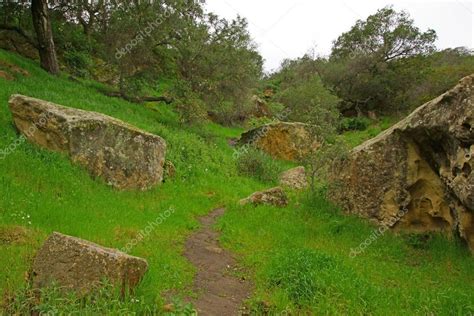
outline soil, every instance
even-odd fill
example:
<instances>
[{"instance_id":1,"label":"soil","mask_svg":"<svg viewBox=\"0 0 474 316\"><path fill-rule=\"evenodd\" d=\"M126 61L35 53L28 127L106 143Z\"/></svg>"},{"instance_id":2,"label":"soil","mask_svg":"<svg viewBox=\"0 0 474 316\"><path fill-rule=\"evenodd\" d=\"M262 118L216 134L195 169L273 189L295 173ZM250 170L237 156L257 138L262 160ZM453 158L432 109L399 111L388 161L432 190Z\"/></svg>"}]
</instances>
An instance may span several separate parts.
<instances>
[{"instance_id":1,"label":"soil","mask_svg":"<svg viewBox=\"0 0 474 316\"><path fill-rule=\"evenodd\" d=\"M217 219L225 213L225 208L220 208L213 211L208 215L200 219L202 227L187 240L185 247L185 255L197 268L197 274L195 278L194 289L198 296L191 301L197 310L199 315L218 315L220 316L248 314L243 306L244 301L249 298L252 291L252 284L244 278L237 276L240 270L233 255L219 246L219 233L213 227Z\"/></svg>"}]
</instances>

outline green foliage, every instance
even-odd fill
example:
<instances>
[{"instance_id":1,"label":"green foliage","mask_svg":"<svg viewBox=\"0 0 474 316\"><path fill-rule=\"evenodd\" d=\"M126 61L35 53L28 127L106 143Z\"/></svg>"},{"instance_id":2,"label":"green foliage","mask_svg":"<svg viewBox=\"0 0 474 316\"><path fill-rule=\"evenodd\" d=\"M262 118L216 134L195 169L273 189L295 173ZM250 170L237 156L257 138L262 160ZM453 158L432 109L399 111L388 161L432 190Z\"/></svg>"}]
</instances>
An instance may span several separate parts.
<instances>
[{"instance_id":1,"label":"green foliage","mask_svg":"<svg viewBox=\"0 0 474 316\"><path fill-rule=\"evenodd\" d=\"M407 244L412 247L416 249L421 249L419 250L427 249L429 246L429 242L432 238L432 234L419 234L414 233L410 234L404 234L403 237Z\"/></svg>"},{"instance_id":2,"label":"green foliage","mask_svg":"<svg viewBox=\"0 0 474 316\"><path fill-rule=\"evenodd\" d=\"M322 145L314 154L309 156L305 161L311 181L311 187L313 192L315 192L317 184L325 181L333 173L338 171L333 169L335 161L347 159L346 158L349 153L349 148L345 142L339 138L333 138L335 139L330 139L322 144Z\"/></svg>"},{"instance_id":3,"label":"green foliage","mask_svg":"<svg viewBox=\"0 0 474 316\"><path fill-rule=\"evenodd\" d=\"M253 129L269 124L274 122L275 120L272 119L267 117L262 117L258 118L254 117L251 117L246 123L248 127L248 128Z\"/></svg>"},{"instance_id":4,"label":"green foliage","mask_svg":"<svg viewBox=\"0 0 474 316\"><path fill-rule=\"evenodd\" d=\"M356 117L352 118L344 118L340 121L338 130L340 131L338 132L353 131L365 131L369 127L371 123L370 119L363 117Z\"/></svg>"},{"instance_id":5,"label":"green foliage","mask_svg":"<svg viewBox=\"0 0 474 316\"><path fill-rule=\"evenodd\" d=\"M236 206L236 201L262 188L262 182L237 174L232 148L228 146L227 139L238 137L244 130L237 128L227 128L211 123L195 126L182 125L172 107L162 104L148 104L140 106L115 98L109 98L97 92L98 83L84 81L72 82L65 77L51 77L33 62L0 50L0 59L18 65L30 73L29 77L18 76L14 81L0 80L0 148L4 149L18 138L7 105L8 97L14 93L22 93L72 107L99 112L118 118L149 132L162 136L168 143L167 158L177 165L177 178L147 192L118 192L91 178L85 170L72 164L66 156L24 143L0 163L0 226L12 229L18 226L27 230L26 238L10 242L0 241L0 288L4 303L10 302L8 312L2 309L0 314L31 314L31 296L24 290L24 274L30 269L32 256L51 232L56 231L86 239L111 248L122 248L143 228L172 205L177 211L130 252L146 259L150 263L149 270L133 296L121 300L113 291L103 293L86 303L70 298L55 299L53 294L37 308L73 314L151 314L164 303L163 298L171 295L174 299L190 296L195 268L181 255L185 241L199 224L197 218L217 206L226 205L229 209L218 224L223 246L234 252L244 266L242 274L253 281L256 289L250 301L253 315L262 305L269 306L269 314L285 313L295 315L389 315L394 313L412 315L469 315L474 313L472 284L474 267L472 256L466 248L440 236L433 237L422 250L409 246L403 238L388 232L361 255L351 260L348 254L376 229L365 220L343 214L320 194L311 197L292 193L289 208L262 206L257 209ZM337 268L315 277L316 294L310 304L297 305L288 297L287 290L290 286L270 286L279 275L270 272L280 268L277 258L288 258L300 252L297 279L284 272L285 280L305 280L307 268L327 264L318 260L329 256L328 262ZM191 307L176 303L176 314L189 312ZM294 291L296 299L307 297L306 287ZM344 139L357 133L367 138L367 131L357 131L338 136Z\"/></svg>"},{"instance_id":6,"label":"green foliage","mask_svg":"<svg viewBox=\"0 0 474 316\"><path fill-rule=\"evenodd\" d=\"M283 120L288 120L302 122L311 124L317 127L321 131L325 131L329 134L335 132L335 128L339 115L337 107L340 100L328 90L324 86L318 73L313 59L309 56L304 57L293 61L287 60L283 63L280 71L269 78L269 84L274 85L278 85L277 93L271 101L284 106L286 114Z\"/></svg>"},{"instance_id":7,"label":"green foliage","mask_svg":"<svg viewBox=\"0 0 474 316\"><path fill-rule=\"evenodd\" d=\"M280 165L272 158L263 152L259 150L248 147L239 156L236 161L238 173L243 176L252 177L262 182L276 183L280 174L283 171Z\"/></svg>"},{"instance_id":8,"label":"green foliage","mask_svg":"<svg viewBox=\"0 0 474 316\"><path fill-rule=\"evenodd\" d=\"M123 95L132 97L162 94L162 90L156 87L156 83L171 78L174 85L169 90L175 92L181 89L181 85L187 85L185 95L179 91L174 95L166 95L176 97L178 109L182 115L183 120L189 123L204 122L207 118L207 112L211 112L216 121L229 125L242 122L247 114L250 98L262 74L263 61L256 48L248 31L248 22L239 16L234 20L227 20L205 11L203 1L193 0L147 1L128 1L121 0L112 2L102 1L59 1L50 8L54 37L59 57L69 72L79 77L94 77L110 84ZM24 28L25 33L33 33L31 23L27 23L30 3L23 0L21 4L8 3L0 14L13 27ZM100 68L106 70L105 74L94 68L99 68L90 61L104 61Z\"/></svg>"},{"instance_id":9,"label":"green foliage","mask_svg":"<svg viewBox=\"0 0 474 316\"><path fill-rule=\"evenodd\" d=\"M357 21L350 31L343 34L335 41L330 59L326 60L320 60L317 66L325 84L343 101L339 104L341 111L353 115L367 115L369 111L374 111L380 114L405 114L409 111L436 97L450 88L461 78L473 72L474 68L472 52L462 48L436 52L434 44L436 37L435 31L431 30L423 32L415 26L414 22L405 11L397 12L391 7L387 7L370 16L364 21Z\"/></svg>"},{"instance_id":10,"label":"green foliage","mask_svg":"<svg viewBox=\"0 0 474 316\"><path fill-rule=\"evenodd\" d=\"M88 76L90 68L93 64L89 54L87 53L75 51L66 51L63 56L64 61L70 72L72 74L79 77L84 78Z\"/></svg>"},{"instance_id":11,"label":"green foliage","mask_svg":"<svg viewBox=\"0 0 474 316\"><path fill-rule=\"evenodd\" d=\"M435 30L430 29L425 32L421 32L415 25L408 13L404 11L398 12L389 6L379 10L364 21L360 20L352 27L350 31L343 34L334 42L331 57L336 59L345 58L353 58L360 55L369 56L385 62L399 58L429 53L434 51L434 43L437 38Z\"/></svg>"}]
</instances>

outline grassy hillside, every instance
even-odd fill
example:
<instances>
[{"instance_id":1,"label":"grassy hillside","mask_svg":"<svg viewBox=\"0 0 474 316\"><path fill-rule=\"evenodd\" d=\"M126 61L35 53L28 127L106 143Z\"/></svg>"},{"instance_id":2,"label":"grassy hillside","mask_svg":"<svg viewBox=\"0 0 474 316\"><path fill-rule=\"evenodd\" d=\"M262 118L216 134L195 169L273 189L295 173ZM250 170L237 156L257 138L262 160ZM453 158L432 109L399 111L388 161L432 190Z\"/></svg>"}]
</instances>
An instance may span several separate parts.
<instances>
[{"instance_id":1,"label":"grassy hillside","mask_svg":"<svg viewBox=\"0 0 474 316\"><path fill-rule=\"evenodd\" d=\"M411 236L397 236L387 233L375 241L359 256L351 258L351 250L370 237L375 228L360 219L343 216L320 195L292 193L290 206L284 209L269 207L239 207L236 202L254 191L270 187L276 183L264 183L239 175L227 139L239 136L242 130L225 128L212 124L196 127L187 127L180 124L177 116L168 106L152 104L142 106L103 96L97 92L98 83L70 81L67 77L53 78L37 67L35 63L0 50L0 60L15 64L28 71L30 76L17 75L14 81L0 80L0 149L6 149L18 139L7 104L10 94L19 93L73 107L100 112L123 120L147 131L162 136L168 143L168 158L177 166L177 177L161 186L147 192L116 192L99 181L91 179L84 170L71 164L65 155L47 152L27 143L20 144L0 162L0 290L4 309L10 303L10 311L25 311L25 304L21 304L25 277L36 251L51 232L56 231L86 239L108 247L122 248L152 221L171 209L175 210L158 228L131 250L131 254L147 259L151 267L134 298L122 304L112 296L107 296L87 305L71 301L65 302L52 296L40 304L41 311L110 311L113 307L116 312L159 310L168 298L183 298L191 295L194 267L182 256L185 239L199 226L196 218L219 206L226 206L228 211L218 224L224 246L235 252L245 269L243 273L255 283L256 292L249 302L256 313L291 311L310 311L320 314L455 314L463 315L474 313L474 260L464 247L437 235L427 239ZM279 167L289 167L286 163L277 162ZM350 134L350 143L359 138Z\"/></svg>"}]
</instances>

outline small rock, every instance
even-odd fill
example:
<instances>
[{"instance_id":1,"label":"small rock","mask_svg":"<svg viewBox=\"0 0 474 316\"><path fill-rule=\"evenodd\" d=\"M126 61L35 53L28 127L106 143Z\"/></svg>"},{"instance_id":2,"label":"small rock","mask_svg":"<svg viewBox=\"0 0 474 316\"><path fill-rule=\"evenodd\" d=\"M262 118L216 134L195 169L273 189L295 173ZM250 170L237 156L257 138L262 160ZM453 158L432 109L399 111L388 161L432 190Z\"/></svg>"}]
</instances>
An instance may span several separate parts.
<instances>
[{"instance_id":1,"label":"small rock","mask_svg":"<svg viewBox=\"0 0 474 316\"><path fill-rule=\"evenodd\" d=\"M148 269L148 263L143 259L131 256L114 249L106 248L90 242L54 232L46 241L35 258L32 270L32 284L35 289L47 287L54 283L65 290L73 291L80 295L88 294L103 283L104 279L116 286L121 287L122 291L136 287Z\"/></svg>"},{"instance_id":2,"label":"small rock","mask_svg":"<svg viewBox=\"0 0 474 316\"><path fill-rule=\"evenodd\" d=\"M207 250L214 253L219 254L220 254L224 251L222 249L217 247L213 247L209 246L210 247L206 247L206 251Z\"/></svg>"},{"instance_id":3,"label":"small rock","mask_svg":"<svg viewBox=\"0 0 474 316\"><path fill-rule=\"evenodd\" d=\"M238 203L241 205L245 205L249 204L258 205L266 204L267 205L272 205L280 207L284 207L288 205L288 199L285 193L281 187L277 187L264 191L256 192L247 198L243 199Z\"/></svg>"}]
</instances>

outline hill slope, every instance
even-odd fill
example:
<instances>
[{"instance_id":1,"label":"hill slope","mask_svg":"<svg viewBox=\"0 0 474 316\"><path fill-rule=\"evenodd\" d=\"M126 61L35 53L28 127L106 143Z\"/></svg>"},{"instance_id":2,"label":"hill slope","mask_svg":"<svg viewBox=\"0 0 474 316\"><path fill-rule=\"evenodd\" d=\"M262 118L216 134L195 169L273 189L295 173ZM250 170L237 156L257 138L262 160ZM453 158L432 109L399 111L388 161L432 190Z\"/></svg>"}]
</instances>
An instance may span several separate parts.
<instances>
[{"instance_id":1,"label":"hill slope","mask_svg":"<svg viewBox=\"0 0 474 316\"><path fill-rule=\"evenodd\" d=\"M426 239L414 236L397 236L387 233L372 241L363 254L352 258L351 250L373 235L374 227L356 218L343 216L320 195L291 193L291 205L283 210L270 207L239 207L237 201L253 192L274 185L238 175L227 138L238 137L242 130L224 128L213 124L197 127L182 126L172 109L164 105L138 105L103 96L97 91L98 83L71 81L65 77L53 78L37 67L35 63L0 50L0 61L14 64L28 71L29 75L15 74L15 80L0 79L0 149L4 150L0 162L0 270L0 287L5 305L10 304L9 311L25 311L26 306L21 306L25 274L37 249L51 232L56 231L86 239L108 247L121 248L137 237L146 226L169 210L174 210L160 225L131 249L130 253L147 259L151 267L135 296L120 311L152 311L166 303L164 297L184 298L190 296L195 269L183 256L185 239L199 226L197 218L220 206L227 206L228 210L217 226L222 232L221 243L237 255L245 269L241 273L254 280L256 291L249 303L255 312L310 311L315 313L398 314L465 314L474 313L474 260L464 248L437 235ZM118 192L89 177L86 171L71 164L65 155L47 152L27 143L15 143L18 138L7 105L9 95L18 93L43 99L67 106L100 112L118 118L166 139L169 149L168 158L177 166L177 177L161 186L147 192ZM41 305L43 311L93 310L91 306L67 304L52 297ZM94 311L110 311L116 302L112 295L95 304Z\"/></svg>"}]
</instances>

